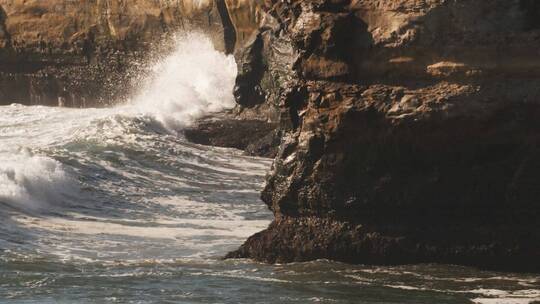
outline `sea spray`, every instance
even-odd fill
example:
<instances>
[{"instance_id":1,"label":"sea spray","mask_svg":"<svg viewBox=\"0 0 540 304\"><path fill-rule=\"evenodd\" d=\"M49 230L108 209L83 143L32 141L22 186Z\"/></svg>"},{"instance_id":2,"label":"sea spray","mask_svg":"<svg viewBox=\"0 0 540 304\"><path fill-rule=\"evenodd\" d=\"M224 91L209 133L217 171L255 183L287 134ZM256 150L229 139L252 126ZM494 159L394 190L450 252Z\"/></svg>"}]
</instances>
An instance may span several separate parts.
<instances>
[{"instance_id":1,"label":"sea spray","mask_svg":"<svg viewBox=\"0 0 540 304\"><path fill-rule=\"evenodd\" d=\"M149 77L142 83L141 89L131 103L137 112L147 115L152 115L169 130L176 130L190 123L195 119L205 114L233 107L235 103L232 92L234 87L237 70L234 58L218 51L214 48L210 39L205 35L198 33L189 33L191 34L178 35L175 40L175 47L173 52L164 58L156 62Z\"/></svg>"}]
</instances>

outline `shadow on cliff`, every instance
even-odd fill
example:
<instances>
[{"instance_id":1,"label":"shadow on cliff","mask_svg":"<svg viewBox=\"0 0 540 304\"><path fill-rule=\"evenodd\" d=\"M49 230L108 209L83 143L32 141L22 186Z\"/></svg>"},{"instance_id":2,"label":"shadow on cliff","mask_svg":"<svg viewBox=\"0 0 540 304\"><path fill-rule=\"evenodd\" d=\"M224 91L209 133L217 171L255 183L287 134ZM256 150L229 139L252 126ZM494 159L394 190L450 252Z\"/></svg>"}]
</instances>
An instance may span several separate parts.
<instances>
[{"instance_id":1,"label":"shadow on cliff","mask_svg":"<svg viewBox=\"0 0 540 304\"><path fill-rule=\"evenodd\" d=\"M234 53L237 41L236 31L228 10L227 6L224 0L216 0L215 2L220 16L224 31L223 35L224 35L225 52L228 54Z\"/></svg>"}]
</instances>

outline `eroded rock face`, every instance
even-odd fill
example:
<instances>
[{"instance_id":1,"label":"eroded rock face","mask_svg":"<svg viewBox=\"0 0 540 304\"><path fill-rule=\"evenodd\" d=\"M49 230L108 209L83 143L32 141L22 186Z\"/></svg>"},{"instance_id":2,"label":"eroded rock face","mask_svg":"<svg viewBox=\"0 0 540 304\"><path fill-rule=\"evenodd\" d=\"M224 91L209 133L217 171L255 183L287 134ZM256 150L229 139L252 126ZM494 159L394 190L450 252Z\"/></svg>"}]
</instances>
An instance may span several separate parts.
<instances>
[{"instance_id":1,"label":"eroded rock face","mask_svg":"<svg viewBox=\"0 0 540 304\"><path fill-rule=\"evenodd\" d=\"M0 0L0 102L5 103L17 102L21 103L55 105L62 103L68 106L87 106L102 105L120 100L132 91L131 75L143 74L145 67L141 62L153 52L159 53L158 47L173 33L194 31L203 31L211 37L217 49L231 53L242 46L258 27L258 1L207 0L199 1L186 0L178 1L159 0L155 1L139 0L76 0L72 1L54 0L49 1L33 0Z\"/></svg>"},{"instance_id":2,"label":"eroded rock face","mask_svg":"<svg viewBox=\"0 0 540 304\"><path fill-rule=\"evenodd\" d=\"M275 109L285 135L262 196L277 218L268 229L250 238L232 257L250 257L269 262L287 262L326 258L348 262L389 264L427 262L443 262L513 270L540 271L540 170L540 122L540 33L537 19L539 8L534 1L474 0L453 1L435 0L425 1L318 0L314 1L266 1L268 25L261 30L259 52L251 55L252 69L259 65L260 82L242 88L243 92L264 91L267 97L263 105ZM274 45L285 45L286 52L277 51Z\"/></svg>"}]
</instances>

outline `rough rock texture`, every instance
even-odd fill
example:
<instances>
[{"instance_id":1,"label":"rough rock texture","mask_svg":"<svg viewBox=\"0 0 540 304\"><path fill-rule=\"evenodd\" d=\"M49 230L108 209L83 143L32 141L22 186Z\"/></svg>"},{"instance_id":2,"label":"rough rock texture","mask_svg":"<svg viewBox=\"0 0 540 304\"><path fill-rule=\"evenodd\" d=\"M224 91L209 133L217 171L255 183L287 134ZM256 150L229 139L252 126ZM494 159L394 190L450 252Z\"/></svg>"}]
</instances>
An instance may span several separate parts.
<instances>
[{"instance_id":1,"label":"rough rock texture","mask_svg":"<svg viewBox=\"0 0 540 304\"><path fill-rule=\"evenodd\" d=\"M327 0L293 1L266 1L264 8L267 13L261 31L250 47L245 48L236 93L238 101L243 107L239 114L249 116L272 114L285 134L262 197L277 217L268 229L251 237L238 251L228 257L249 257L268 262L287 262L326 258L347 262L387 264L427 262L443 262L520 271L540 271L540 66L540 5L535 0L398 0Z\"/></svg>"},{"instance_id":2,"label":"rough rock texture","mask_svg":"<svg viewBox=\"0 0 540 304\"><path fill-rule=\"evenodd\" d=\"M16 102L30 104L78 106L101 105L117 101L128 95L136 83L136 75L143 74L146 67L143 60L173 33L200 30L209 34L218 49L232 53L237 48L241 48L257 28L260 17L257 1L237 0L181 0L177 1L161 0L69 0L0 0L0 103Z\"/></svg>"},{"instance_id":3,"label":"rough rock texture","mask_svg":"<svg viewBox=\"0 0 540 304\"><path fill-rule=\"evenodd\" d=\"M199 144L239 149L245 151L247 155L274 158L277 154L281 136L276 123L270 123L260 120L240 120L227 113L209 116L201 118L193 125L183 130L185 137L191 142Z\"/></svg>"}]
</instances>

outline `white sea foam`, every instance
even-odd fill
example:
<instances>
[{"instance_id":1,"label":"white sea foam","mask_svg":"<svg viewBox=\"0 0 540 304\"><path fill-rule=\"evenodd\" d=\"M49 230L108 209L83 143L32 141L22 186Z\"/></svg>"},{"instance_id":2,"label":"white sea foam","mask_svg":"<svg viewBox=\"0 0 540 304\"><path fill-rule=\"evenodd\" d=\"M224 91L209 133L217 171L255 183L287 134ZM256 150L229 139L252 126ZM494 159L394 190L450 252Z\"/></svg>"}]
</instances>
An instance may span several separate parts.
<instances>
[{"instance_id":1,"label":"white sea foam","mask_svg":"<svg viewBox=\"0 0 540 304\"><path fill-rule=\"evenodd\" d=\"M423 287L404 285L390 285L388 284L384 287L412 291L429 291L453 294L474 294L482 297L472 299L473 303L482 304L528 304L536 301L540 301L540 290L534 289L509 291L498 289L484 289L484 288L468 290L453 290L435 289L431 287Z\"/></svg>"},{"instance_id":2,"label":"white sea foam","mask_svg":"<svg viewBox=\"0 0 540 304\"><path fill-rule=\"evenodd\" d=\"M152 74L142 86L140 93L134 98L133 103L136 109L143 114L150 114L163 123L168 129L175 129L184 126L205 113L218 111L234 106L234 99L232 93L237 72L237 68L233 56L228 56L214 49L212 43L209 38L201 34L193 33L185 35L181 35L177 38L175 52L155 64Z\"/></svg>"},{"instance_id":3,"label":"white sea foam","mask_svg":"<svg viewBox=\"0 0 540 304\"><path fill-rule=\"evenodd\" d=\"M76 187L75 183L64 170L62 164L57 161L47 157L33 155L27 151L24 151L19 154L9 158L3 157L0 167L0 202L7 204L14 208L29 211L40 211L62 202L66 195L71 195Z\"/></svg>"}]
</instances>

